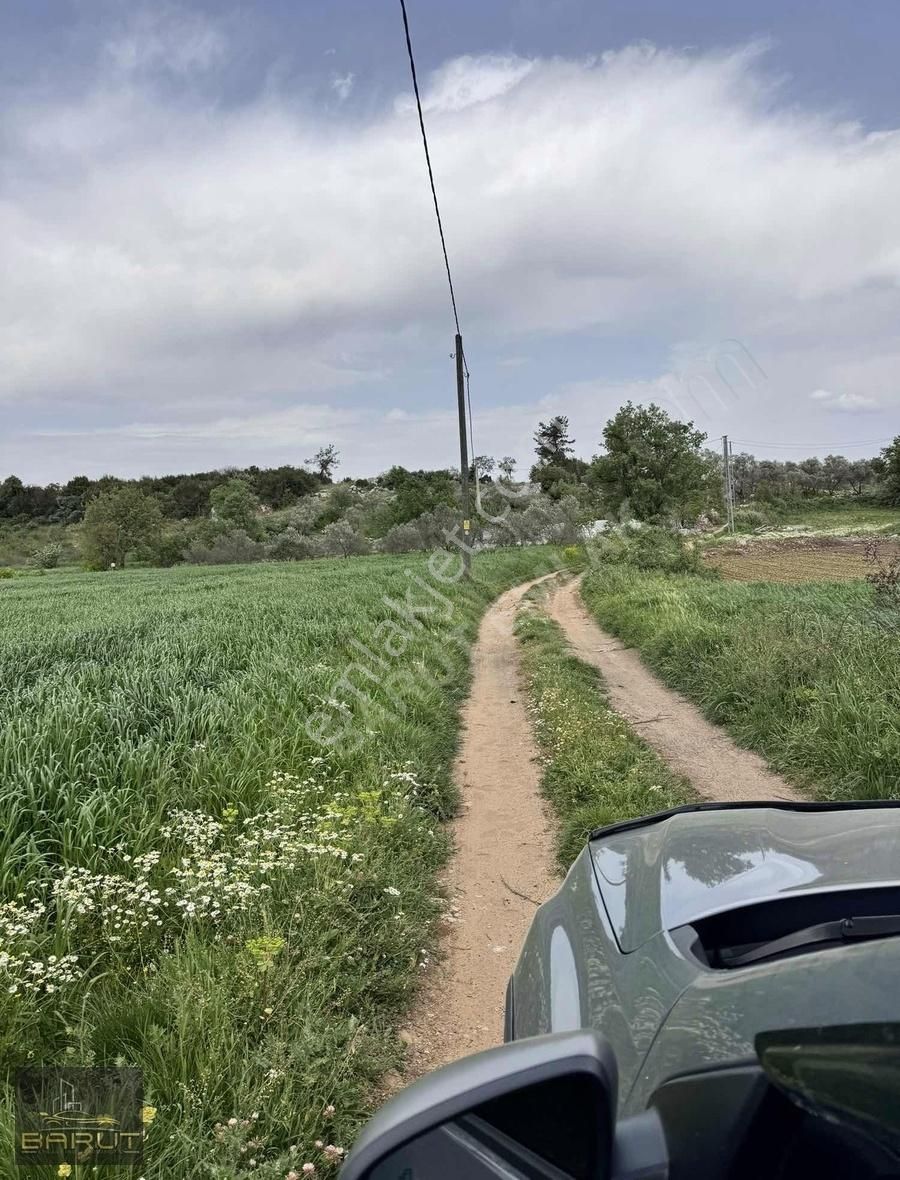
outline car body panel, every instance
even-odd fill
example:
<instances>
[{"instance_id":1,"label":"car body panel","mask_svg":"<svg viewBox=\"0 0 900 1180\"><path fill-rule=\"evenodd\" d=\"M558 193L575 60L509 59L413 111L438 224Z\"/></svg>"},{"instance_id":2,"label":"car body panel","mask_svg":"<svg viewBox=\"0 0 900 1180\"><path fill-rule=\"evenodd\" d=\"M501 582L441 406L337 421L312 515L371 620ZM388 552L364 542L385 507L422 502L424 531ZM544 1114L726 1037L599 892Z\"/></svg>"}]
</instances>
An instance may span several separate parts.
<instances>
[{"instance_id":1,"label":"car body panel","mask_svg":"<svg viewBox=\"0 0 900 1180\"><path fill-rule=\"evenodd\" d=\"M757 809L678 813L663 822L599 837L591 843L593 860L601 880L604 902L622 951L631 952L662 930L670 930L716 912L770 898L814 890L874 887L900 882L900 813L891 809L800 812L763 807Z\"/></svg>"},{"instance_id":2,"label":"car body panel","mask_svg":"<svg viewBox=\"0 0 900 1180\"><path fill-rule=\"evenodd\" d=\"M537 911L513 976L514 1034L517 1038L567 1030L577 1012L581 1027L592 1027L609 1038L619 1063L620 1076L628 1080L628 1089L655 1037L660 1024L696 972L676 956L660 956L649 948L627 957L620 953L603 904L589 853L587 849L577 858L560 891Z\"/></svg>"},{"instance_id":3,"label":"car body panel","mask_svg":"<svg viewBox=\"0 0 900 1180\"><path fill-rule=\"evenodd\" d=\"M669 1078L693 1069L743 1062L753 1057L753 1037L764 1029L847 1020L848 997L852 997L854 1021L896 1019L895 983L900 969L900 938L827 949L731 970L711 968L683 950L669 931L721 911L804 892L900 885L900 809L889 805L834 809L763 805L753 807L697 808L598 833L577 858L558 893L538 909L512 978L512 1023L515 1038L570 1029L576 1019L608 1037L620 1065L620 1110L632 1114L643 1108L650 1093Z\"/></svg>"},{"instance_id":4,"label":"car body panel","mask_svg":"<svg viewBox=\"0 0 900 1180\"><path fill-rule=\"evenodd\" d=\"M662 1026L628 1095L624 1096L619 1107L629 1113L644 1109L651 1094L663 1081L685 1072L730 1062L755 1061L754 1041L758 1032L779 1029L837 1026L846 1023L896 1023L898 1010L897 982L900 977L900 938L890 938L851 946L823 950L735 971L704 972L683 992Z\"/></svg>"}]
</instances>

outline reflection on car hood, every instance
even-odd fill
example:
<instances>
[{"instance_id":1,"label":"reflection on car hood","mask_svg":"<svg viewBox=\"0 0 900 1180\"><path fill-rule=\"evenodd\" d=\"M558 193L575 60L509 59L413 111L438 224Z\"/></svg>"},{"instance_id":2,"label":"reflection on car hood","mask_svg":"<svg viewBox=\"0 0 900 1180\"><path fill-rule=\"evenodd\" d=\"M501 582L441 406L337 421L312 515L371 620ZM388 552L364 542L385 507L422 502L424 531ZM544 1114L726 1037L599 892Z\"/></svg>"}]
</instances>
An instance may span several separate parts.
<instances>
[{"instance_id":1,"label":"reflection on car hood","mask_svg":"<svg viewBox=\"0 0 900 1180\"><path fill-rule=\"evenodd\" d=\"M644 826L598 833L589 845L606 909L623 952L634 950L662 929L672 929L708 915L777 896L803 892L900 883L900 808L885 807L805 812L763 806L737 810L715 810L678 813Z\"/></svg>"}]
</instances>

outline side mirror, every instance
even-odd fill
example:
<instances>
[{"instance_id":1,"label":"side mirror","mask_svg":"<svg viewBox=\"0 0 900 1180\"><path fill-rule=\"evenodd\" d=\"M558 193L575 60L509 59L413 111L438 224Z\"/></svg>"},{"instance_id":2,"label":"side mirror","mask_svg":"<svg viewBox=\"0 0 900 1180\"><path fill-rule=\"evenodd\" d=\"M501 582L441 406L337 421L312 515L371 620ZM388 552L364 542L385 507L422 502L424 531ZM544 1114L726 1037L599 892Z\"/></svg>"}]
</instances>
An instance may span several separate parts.
<instances>
[{"instance_id":1,"label":"side mirror","mask_svg":"<svg viewBox=\"0 0 900 1180\"><path fill-rule=\"evenodd\" d=\"M537 1180L612 1180L618 1079L615 1057L606 1040L588 1029L520 1040L463 1059L417 1081L386 1104L363 1130L342 1170L340 1180Z\"/></svg>"}]
</instances>

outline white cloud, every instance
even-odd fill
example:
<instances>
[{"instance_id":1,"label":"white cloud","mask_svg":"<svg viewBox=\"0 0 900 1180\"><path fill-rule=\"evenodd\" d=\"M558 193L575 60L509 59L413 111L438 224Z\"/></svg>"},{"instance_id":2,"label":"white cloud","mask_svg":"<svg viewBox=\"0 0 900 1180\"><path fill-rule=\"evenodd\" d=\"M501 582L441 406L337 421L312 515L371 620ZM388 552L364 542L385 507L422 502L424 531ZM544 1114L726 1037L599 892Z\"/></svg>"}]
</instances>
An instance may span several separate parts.
<instances>
[{"instance_id":1,"label":"white cloud","mask_svg":"<svg viewBox=\"0 0 900 1180\"><path fill-rule=\"evenodd\" d=\"M124 75L139 74L160 70L177 74L208 70L220 63L226 55L227 41L219 27L201 14L163 3L155 7L139 9L131 15L127 27L109 40L104 47L106 56L116 72Z\"/></svg>"},{"instance_id":2,"label":"white cloud","mask_svg":"<svg viewBox=\"0 0 900 1180\"><path fill-rule=\"evenodd\" d=\"M146 75L209 70L227 54L227 40L217 26L166 7L145 10L107 47L104 70L80 100L23 100L0 113L5 156L0 201L0 244L6 273L0 285L0 408L42 407L42 412L125 426L157 419L198 439L206 422L274 415L300 402L341 411L349 388L367 414L339 425L348 459L385 466L399 440L385 432L384 399L408 371L423 381L420 404L446 392L447 295L414 113L406 96L366 119L322 121L321 114L272 95L239 107L165 97ZM693 340L752 339L779 400L801 416L810 409L803 388L865 388L869 393L812 399L823 408L862 411L893 397L900 281L900 132L876 133L779 105L757 46L713 54L663 52L641 45L588 60L459 57L425 80L433 157L470 358L495 350L500 373L524 354L536 358L549 337L574 332L646 338L651 349ZM516 413L532 415L541 404L530 362L515 373ZM134 462L156 463L161 451L133 450Z\"/></svg>"},{"instance_id":3,"label":"white cloud","mask_svg":"<svg viewBox=\"0 0 900 1180\"><path fill-rule=\"evenodd\" d=\"M843 392L838 394L822 389L818 389L810 394L810 399L821 404L825 408L850 414L869 413L877 411L881 408L879 403L873 398L861 394Z\"/></svg>"},{"instance_id":4,"label":"white cloud","mask_svg":"<svg viewBox=\"0 0 900 1180\"><path fill-rule=\"evenodd\" d=\"M354 87L355 76L351 71L344 75L333 75L331 82L331 87L337 94L340 100L343 101L349 97Z\"/></svg>"},{"instance_id":5,"label":"white cloud","mask_svg":"<svg viewBox=\"0 0 900 1180\"><path fill-rule=\"evenodd\" d=\"M459 112L470 106L500 98L511 90L531 72L536 62L511 55L486 55L478 57L465 56L451 60L432 75L423 98L423 108L428 112Z\"/></svg>"}]
</instances>

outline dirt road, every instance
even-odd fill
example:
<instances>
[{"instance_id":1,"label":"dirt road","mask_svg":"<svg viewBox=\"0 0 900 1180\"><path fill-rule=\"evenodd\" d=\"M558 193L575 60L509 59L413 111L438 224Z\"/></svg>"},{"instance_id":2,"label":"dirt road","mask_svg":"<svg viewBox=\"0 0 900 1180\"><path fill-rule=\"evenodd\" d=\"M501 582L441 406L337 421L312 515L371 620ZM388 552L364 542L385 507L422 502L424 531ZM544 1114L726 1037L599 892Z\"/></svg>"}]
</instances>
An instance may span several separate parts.
<instances>
[{"instance_id":1,"label":"dirt road","mask_svg":"<svg viewBox=\"0 0 900 1180\"><path fill-rule=\"evenodd\" d=\"M404 1073L386 1079L387 1090L396 1089L424 1073L465 1055L501 1042L505 987L535 910L558 886L553 867L553 821L540 794L541 770L519 678L519 657L513 630L518 604L533 581L504 593L485 614L473 654L473 687L463 712L463 735L454 774L462 796L462 812L453 829L457 851L444 877L450 905L442 959L433 965L401 1037L409 1045ZM577 657L599 668L606 681L612 706L704 797L719 800L792 799L803 797L770 770L758 756L735 745L725 732L706 721L693 704L664 686L643 666L637 653L598 627L581 603L577 579L561 584L551 592L546 609L564 630Z\"/></svg>"},{"instance_id":2,"label":"dirt road","mask_svg":"<svg viewBox=\"0 0 900 1180\"><path fill-rule=\"evenodd\" d=\"M671 768L685 776L702 797L723 801L770 799L780 800L803 799L802 794L769 769L761 757L736 745L724 730L707 721L693 704L661 683L643 664L638 653L599 627L581 601L578 579L560 585L550 597L548 613L563 629L576 656L595 667L603 674L612 707L630 722L643 739L665 759Z\"/></svg>"},{"instance_id":3,"label":"dirt road","mask_svg":"<svg viewBox=\"0 0 900 1180\"><path fill-rule=\"evenodd\" d=\"M402 1037L409 1046L403 1079L393 1080L398 1085L459 1057L499 1043L502 1039L502 1015L506 984L537 906L558 886L554 875L552 821L539 792L541 773L519 677L518 651L513 629L518 603L532 582L505 592L484 615L472 659L473 685L462 715L463 733L454 775L462 797L461 815L453 827L457 850L444 879L451 906L443 959L432 967Z\"/></svg>"}]
</instances>

